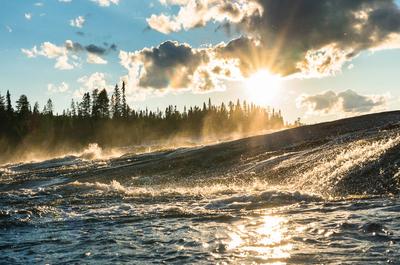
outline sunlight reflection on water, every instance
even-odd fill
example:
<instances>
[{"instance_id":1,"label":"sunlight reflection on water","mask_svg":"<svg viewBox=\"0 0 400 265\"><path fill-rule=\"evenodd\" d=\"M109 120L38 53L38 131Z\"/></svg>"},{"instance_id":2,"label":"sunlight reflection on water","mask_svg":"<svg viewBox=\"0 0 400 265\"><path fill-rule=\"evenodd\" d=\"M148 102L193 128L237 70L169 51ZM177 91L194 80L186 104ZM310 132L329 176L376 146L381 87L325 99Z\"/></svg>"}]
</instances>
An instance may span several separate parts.
<instances>
[{"instance_id":1,"label":"sunlight reflection on water","mask_svg":"<svg viewBox=\"0 0 400 265\"><path fill-rule=\"evenodd\" d=\"M290 258L290 252L293 248L292 244L288 243L289 239L287 224L288 220L280 216L266 215L261 218L250 218L247 220L232 224L232 231L229 235L229 240L227 243L227 250L233 252L238 256L242 258L250 257L267 262L276 262L272 264L285 264L286 259Z\"/></svg>"}]
</instances>

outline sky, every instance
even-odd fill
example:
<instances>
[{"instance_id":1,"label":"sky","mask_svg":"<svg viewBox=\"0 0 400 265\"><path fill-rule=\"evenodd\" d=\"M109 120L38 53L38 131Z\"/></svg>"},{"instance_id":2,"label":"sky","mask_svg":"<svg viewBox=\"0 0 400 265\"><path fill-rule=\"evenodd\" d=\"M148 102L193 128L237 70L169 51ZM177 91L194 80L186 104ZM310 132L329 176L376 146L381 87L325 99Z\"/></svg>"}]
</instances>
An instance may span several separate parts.
<instances>
[{"instance_id":1,"label":"sky","mask_svg":"<svg viewBox=\"0 0 400 265\"><path fill-rule=\"evenodd\" d=\"M292 122L299 117L308 124L367 113L397 109L400 104L400 17L399 2L392 0L233 0L148 0L2 0L0 14L0 95L10 90L14 103L21 94L26 94L32 104L37 100L42 107L48 98L52 98L58 112L69 107L71 99L80 100L83 94L95 88L105 88L111 93L116 83L127 82L128 103L134 108L162 109L171 104L180 107L199 104L211 98L215 104L238 99L252 101L261 105L281 109L286 120Z\"/></svg>"}]
</instances>

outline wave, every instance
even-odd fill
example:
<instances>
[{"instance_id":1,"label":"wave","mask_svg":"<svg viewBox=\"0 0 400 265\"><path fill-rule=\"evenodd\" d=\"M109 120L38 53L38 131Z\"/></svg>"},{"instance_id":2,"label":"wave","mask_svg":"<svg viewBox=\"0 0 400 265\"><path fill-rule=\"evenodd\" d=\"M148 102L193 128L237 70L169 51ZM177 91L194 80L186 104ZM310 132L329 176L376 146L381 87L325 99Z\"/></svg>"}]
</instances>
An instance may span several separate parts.
<instances>
[{"instance_id":1,"label":"wave","mask_svg":"<svg viewBox=\"0 0 400 265\"><path fill-rule=\"evenodd\" d=\"M326 198L359 195L384 195L400 193L400 159L397 155L400 151L400 127L392 124L400 119L399 112L359 117L335 122L303 127L214 145L179 148L172 150L161 150L151 153L135 154L103 151L96 143L91 145L81 153L42 162L12 165L0 168L1 181L13 187L27 188L27 185L12 186L16 183L27 182L37 179L36 186L44 185L48 186L69 183L69 187L81 189L90 189L105 193L112 193L135 197L188 196L207 197L237 194L256 194L273 190L297 192L304 194L317 194ZM63 181L49 181L57 177Z\"/></svg>"}]
</instances>

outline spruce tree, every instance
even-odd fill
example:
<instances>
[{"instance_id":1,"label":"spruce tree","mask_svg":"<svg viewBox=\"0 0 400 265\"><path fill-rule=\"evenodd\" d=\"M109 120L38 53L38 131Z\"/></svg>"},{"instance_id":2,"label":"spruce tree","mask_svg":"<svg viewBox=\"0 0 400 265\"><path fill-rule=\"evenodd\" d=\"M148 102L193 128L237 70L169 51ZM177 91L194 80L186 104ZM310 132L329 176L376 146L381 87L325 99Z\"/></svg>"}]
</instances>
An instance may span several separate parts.
<instances>
[{"instance_id":1,"label":"spruce tree","mask_svg":"<svg viewBox=\"0 0 400 265\"><path fill-rule=\"evenodd\" d=\"M99 117L104 119L105 118L109 118L109 100L107 92L104 88L99 94L98 97L97 101L99 113Z\"/></svg>"},{"instance_id":2,"label":"spruce tree","mask_svg":"<svg viewBox=\"0 0 400 265\"><path fill-rule=\"evenodd\" d=\"M84 94L83 97L81 105L82 116L88 118L86 117L90 117L91 111L91 100L89 92L88 92Z\"/></svg>"},{"instance_id":3,"label":"spruce tree","mask_svg":"<svg viewBox=\"0 0 400 265\"><path fill-rule=\"evenodd\" d=\"M121 94L118 85L116 85L114 91L112 101L112 108L113 118L120 118L121 116L121 108L122 110L121 103Z\"/></svg>"},{"instance_id":4,"label":"spruce tree","mask_svg":"<svg viewBox=\"0 0 400 265\"><path fill-rule=\"evenodd\" d=\"M39 115L39 103L37 102L35 102L33 109L33 114L35 115Z\"/></svg>"},{"instance_id":5,"label":"spruce tree","mask_svg":"<svg viewBox=\"0 0 400 265\"><path fill-rule=\"evenodd\" d=\"M0 93L0 111L1 113L5 111L5 108L6 110L4 95L3 97Z\"/></svg>"},{"instance_id":6,"label":"spruce tree","mask_svg":"<svg viewBox=\"0 0 400 265\"><path fill-rule=\"evenodd\" d=\"M129 117L128 116L128 106L126 100L126 93L125 82L123 82L122 85L122 116L125 118Z\"/></svg>"},{"instance_id":7,"label":"spruce tree","mask_svg":"<svg viewBox=\"0 0 400 265\"><path fill-rule=\"evenodd\" d=\"M54 116L53 115L54 108L53 103L51 99L48 99L48 100L45 106L44 105L43 114L50 116Z\"/></svg>"},{"instance_id":8,"label":"spruce tree","mask_svg":"<svg viewBox=\"0 0 400 265\"><path fill-rule=\"evenodd\" d=\"M6 110L8 113L12 113L13 111L13 109L11 101L11 96L8 90L7 89L6 100Z\"/></svg>"},{"instance_id":9,"label":"spruce tree","mask_svg":"<svg viewBox=\"0 0 400 265\"><path fill-rule=\"evenodd\" d=\"M29 113L30 115L30 105L28 99L26 95L21 95L19 99L16 102L16 107L17 113L21 116L27 116Z\"/></svg>"}]
</instances>

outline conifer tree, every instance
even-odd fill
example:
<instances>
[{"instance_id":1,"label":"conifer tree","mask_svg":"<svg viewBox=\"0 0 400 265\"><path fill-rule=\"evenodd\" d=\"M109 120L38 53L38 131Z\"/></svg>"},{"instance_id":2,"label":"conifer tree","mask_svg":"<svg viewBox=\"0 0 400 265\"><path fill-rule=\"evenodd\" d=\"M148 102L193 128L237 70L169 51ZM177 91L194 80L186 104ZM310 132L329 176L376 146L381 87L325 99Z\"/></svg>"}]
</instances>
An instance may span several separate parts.
<instances>
[{"instance_id":1,"label":"conifer tree","mask_svg":"<svg viewBox=\"0 0 400 265\"><path fill-rule=\"evenodd\" d=\"M108 92L104 89L99 93L97 101L99 113L99 117L104 119L105 118L109 118L109 99L107 93Z\"/></svg>"},{"instance_id":2,"label":"conifer tree","mask_svg":"<svg viewBox=\"0 0 400 265\"><path fill-rule=\"evenodd\" d=\"M21 95L19 99L16 102L16 107L17 113L21 116L27 116L29 113L30 115L30 105L28 99L26 95Z\"/></svg>"},{"instance_id":3,"label":"conifer tree","mask_svg":"<svg viewBox=\"0 0 400 265\"><path fill-rule=\"evenodd\" d=\"M87 118L90 117L91 111L91 100L89 92L85 93L84 92L83 98L81 104L81 108L82 116Z\"/></svg>"},{"instance_id":4,"label":"conifer tree","mask_svg":"<svg viewBox=\"0 0 400 265\"><path fill-rule=\"evenodd\" d=\"M13 109L11 101L11 96L8 90L7 89L6 100L6 110L8 113L12 113L13 111Z\"/></svg>"},{"instance_id":5,"label":"conifer tree","mask_svg":"<svg viewBox=\"0 0 400 265\"><path fill-rule=\"evenodd\" d=\"M128 110L128 106L126 100L126 93L125 82L123 82L122 85L122 116L125 118L129 117L128 116L129 111Z\"/></svg>"},{"instance_id":6,"label":"conifer tree","mask_svg":"<svg viewBox=\"0 0 400 265\"><path fill-rule=\"evenodd\" d=\"M54 108L53 103L51 99L48 99L48 100L45 106L44 105L43 114L50 116L54 116L53 115Z\"/></svg>"},{"instance_id":7,"label":"conifer tree","mask_svg":"<svg viewBox=\"0 0 400 265\"><path fill-rule=\"evenodd\" d=\"M39 103L37 102L35 102L33 109L33 114L35 115L39 115L40 114L39 107Z\"/></svg>"},{"instance_id":8,"label":"conifer tree","mask_svg":"<svg viewBox=\"0 0 400 265\"><path fill-rule=\"evenodd\" d=\"M71 115L72 117L76 117L77 115L76 105L73 99L72 98L70 107L71 109Z\"/></svg>"},{"instance_id":9,"label":"conifer tree","mask_svg":"<svg viewBox=\"0 0 400 265\"><path fill-rule=\"evenodd\" d=\"M121 108L122 110L121 103L121 94L118 85L116 85L114 91L112 99L112 110L113 118L120 118L121 116Z\"/></svg>"},{"instance_id":10,"label":"conifer tree","mask_svg":"<svg viewBox=\"0 0 400 265\"><path fill-rule=\"evenodd\" d=\"M0 112L4 112L6 108L5 104L4 95L3 97L0 93Z\"/></svg>"}]
</instances>

